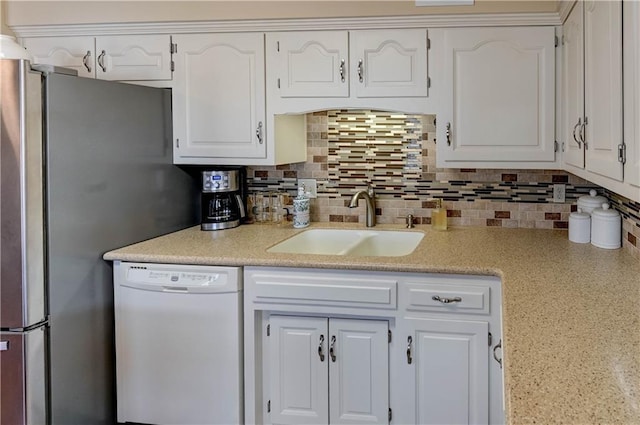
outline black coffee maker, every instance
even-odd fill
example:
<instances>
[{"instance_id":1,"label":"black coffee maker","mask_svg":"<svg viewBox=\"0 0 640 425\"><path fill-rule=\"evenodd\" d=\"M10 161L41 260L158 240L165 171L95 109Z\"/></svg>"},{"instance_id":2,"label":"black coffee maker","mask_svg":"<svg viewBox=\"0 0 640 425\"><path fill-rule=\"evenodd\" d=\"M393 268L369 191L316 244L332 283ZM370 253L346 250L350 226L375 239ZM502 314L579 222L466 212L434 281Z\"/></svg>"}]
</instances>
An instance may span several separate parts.
<instances>
[{"instance_id":1,"label":"black coffee maker","mask_svg":"<svg viewBox=\"0 0 640 425\"><path fill-rule=\"evenodd\" d=\"M246 216L244 185L246 180L244 176L243 169L225 169L227 170L202 171L202 209L201 230L216 230L232 228L240 225L244 220Z\"/></svg>"}]
</instances>

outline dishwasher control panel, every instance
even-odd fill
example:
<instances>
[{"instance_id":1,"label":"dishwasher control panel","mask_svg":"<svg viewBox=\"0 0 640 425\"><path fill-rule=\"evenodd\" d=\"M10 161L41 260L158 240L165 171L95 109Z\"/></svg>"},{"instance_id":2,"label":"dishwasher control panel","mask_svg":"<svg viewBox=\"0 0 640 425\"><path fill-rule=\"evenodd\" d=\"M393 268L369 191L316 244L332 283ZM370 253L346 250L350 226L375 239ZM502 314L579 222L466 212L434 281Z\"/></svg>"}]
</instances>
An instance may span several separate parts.
<instances>
[{"instance_id":1,"label":"dishwasher control panel","mask_svg":"<svg viewBox=\"0 0 640 425\"><path fill-rule=\"evenodd\" d=\"M122 278L118 280L121 286L156 291L169 290L173 291L178 290L185 292L224 292L242 290L241 275L238 267L198 266L174 265L164 264L122 263L119 267Z\"/></svg>"}]
</instances>

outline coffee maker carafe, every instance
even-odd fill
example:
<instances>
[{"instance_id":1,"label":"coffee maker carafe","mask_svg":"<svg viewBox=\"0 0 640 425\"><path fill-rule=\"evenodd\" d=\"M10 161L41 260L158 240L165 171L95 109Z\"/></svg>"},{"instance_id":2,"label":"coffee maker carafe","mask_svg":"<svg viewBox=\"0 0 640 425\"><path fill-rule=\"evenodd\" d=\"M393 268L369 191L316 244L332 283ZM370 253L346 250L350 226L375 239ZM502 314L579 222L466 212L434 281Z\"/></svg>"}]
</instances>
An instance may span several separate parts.
<instances>
[{"instance_id":1,"label":"coffee maker carafe","mask_svg":"<svg viewBox=\"0 0 640 425\"><path fill-rule=\"evenodd\" d=\"M202 171L202 215L201 230L217 230L238 227L246 215L243 194L241 189L240 174L239 170L219 170L215 171Z\"/></svg>"}]
</instances>

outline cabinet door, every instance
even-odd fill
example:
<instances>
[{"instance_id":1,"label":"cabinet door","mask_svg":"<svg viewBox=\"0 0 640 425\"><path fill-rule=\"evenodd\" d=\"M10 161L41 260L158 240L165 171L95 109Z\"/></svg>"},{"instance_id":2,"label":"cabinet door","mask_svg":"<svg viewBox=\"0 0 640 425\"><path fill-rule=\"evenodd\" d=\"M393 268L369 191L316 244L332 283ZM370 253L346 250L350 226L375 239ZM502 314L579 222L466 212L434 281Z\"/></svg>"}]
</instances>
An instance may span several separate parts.
<instances>
[{"instance_id":1,"label":"cabinet door","mask_svg":"<svg viewBox=\"0 0 640 425\"><path fill-rule=\"evenodd\" d=\"M415 424L477 424L488 423L489 400L488 363L489 348L487 344L488 332L488 322L410 318L407 322L409 337L408 341L407 363L411 360L407 367L413 369L409 375L413 381L405 384L414 388L415 397L414 402Z\"/></svg>"},{"instance_id":2,"label":"cabinet door","mask_svg":"<svg viewBox=\"0 0 640 425\"><path fill-rule=\"evenodd\" d=\"M624 134L626 146L627 159L624 176L625 182L637 187L631 192L636 194L635 201L640 202L640 193L638 187L640 187L640 3L636 2L624 2L623 28L625 32L624 41L624 85L625 89L624 104Z\"/></svg>"},{"instance_id":3,"label":"cabinet door","mask_svg":"<svg viewBox=\"0 0 640 425\"><path fill-rule=\"evenodd\" d=\"M586 166L589 171L617 180L622 180L623 165L618 162L618 145L622 143L622 2L618 1L603 2L599 1L586 1L584 6L585 48L585 116L587 123L585 128L586 156Z\"/></svg>"},{"instance_id":4,"label":"cabinet door","mask_svg":"<svg viewBox=\"0 0 640 425\"><path fill-rule=\"evenodd\" d=\"M388 347L388 322L384 321L337 319L331 318L329 322L329 334L330 360L329 364L330 424L379 424L388 423L389 396Z\"/></svg>"},{"instance_id":5,"label":"cabinet door","mask_svg":"<svg viewBox=\"0 0 640 425\"><path fill-rule=\"evenodd\" d=\"M426 97L428 93L427 52L427 31L418 29L412 30L368 30L350 32L350 67L352 87L357 97Z\"/></svg>"},{"instance_id":6,"label":"cabinet door","mask_svg":"<svg viewBox=\"0 0 640 425\"><path fill-rule=\"evenodd\" d=\"M329 360L328 349L327 318L271 316L269 320L271 331L268 366L270 375L269 383L271 408L271 424L329 424L328 377L327 364Z\"/></svg>"},{"instance_id":7,"label":"cabinet door","mask_svg":"<svg viewBox=\"0 0 640 425\"><path fill-rule=\"evenodd\" d=\"M49 37L47 38L28 38L24 40L24 45L33 57L35 64L45 64L75 69L81 77L95 78L95 72L94 37Z\"/></svg>"},{"instance_id":8,"label":"cabinet door","mask_svg":"<svg viewBox=\"0 0 640 425\"><path fill-rule=\"evenodd\" d=\"M178 47L175 56L175 66L173 96L174 146L174 163L189 163L191 158L245 158L266 158L265 128L264 45L264 35L260 33L241 34L204 34L175 36L174 41Z\"/></svg>"},{"instance_id":9,"label":"cabinet door","mask_svg":"<svg viewBox=\"0 0 640 425\"><path fill-rule=\"evenodd\" d=\"M553 27L517 27L513 28L461 28L446 30L444 44L444 71L445 75L442 119L438 117L439 136L438 143L438 154L446 162L465 161L480 162L499 161L525 162L540 161L554 161L555 107L555 31Z\"/></svg>"},{"instance_id":10,"label":"cabinet door","mask_svg":"<svg viewBox=\"0 0 640 425\"><path fill-rule=\"evenodd\" d=\"M564 71L563 76L564 126L564 162L575 167L584 168L584 147L581 139L582 125L584 117L584 82L583 3L577 2L563 26L563 59Z\"/></svg>"},{"instance_id":11,"label":"cabinet door","mask_svg":"<svg viewBox=\"0 0 640 425\"><path fill-rule=\"evenodd\" d=\"M134 36L108 36L96 38L96 75L98 79L123 81L158 80L170 80L172 76L171 63L171 37L167 35L138 35Z\"/></svg>"},{"instance_id":12,"label":"cabinet door","mask_svg":"<svg viewBox=\"0 0 640 425\"><path fill-rule=\"evenodd\" d=\"M291 32L267 34L268 66L275 68L278 81L279 93L281 97L349 97L348 70L348 33L344 31L315 31L313 32Z\"/></svg>"}]
</instances>

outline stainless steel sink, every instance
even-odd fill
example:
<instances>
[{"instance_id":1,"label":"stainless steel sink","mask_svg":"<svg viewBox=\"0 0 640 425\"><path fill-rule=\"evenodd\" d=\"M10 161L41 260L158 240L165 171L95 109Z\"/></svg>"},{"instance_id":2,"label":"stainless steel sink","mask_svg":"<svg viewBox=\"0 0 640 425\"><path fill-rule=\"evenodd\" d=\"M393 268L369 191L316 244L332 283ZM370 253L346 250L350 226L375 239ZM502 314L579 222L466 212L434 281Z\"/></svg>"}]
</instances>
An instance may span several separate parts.
<instances>
[{"instance_id":1,"label":"stainless steel sink","mask_svg":"<svg viewBox=\"0 0 640 425\"><path fill-rule=\"evenodd\" d=\"M366 230L336 229L311 229L300 233L275 245L266 251L273 253L313 254L328 255L355 256L403 256L412 253L423 238L424 233L413 231L388 231Z\"/></svg>"}]
</instances>

